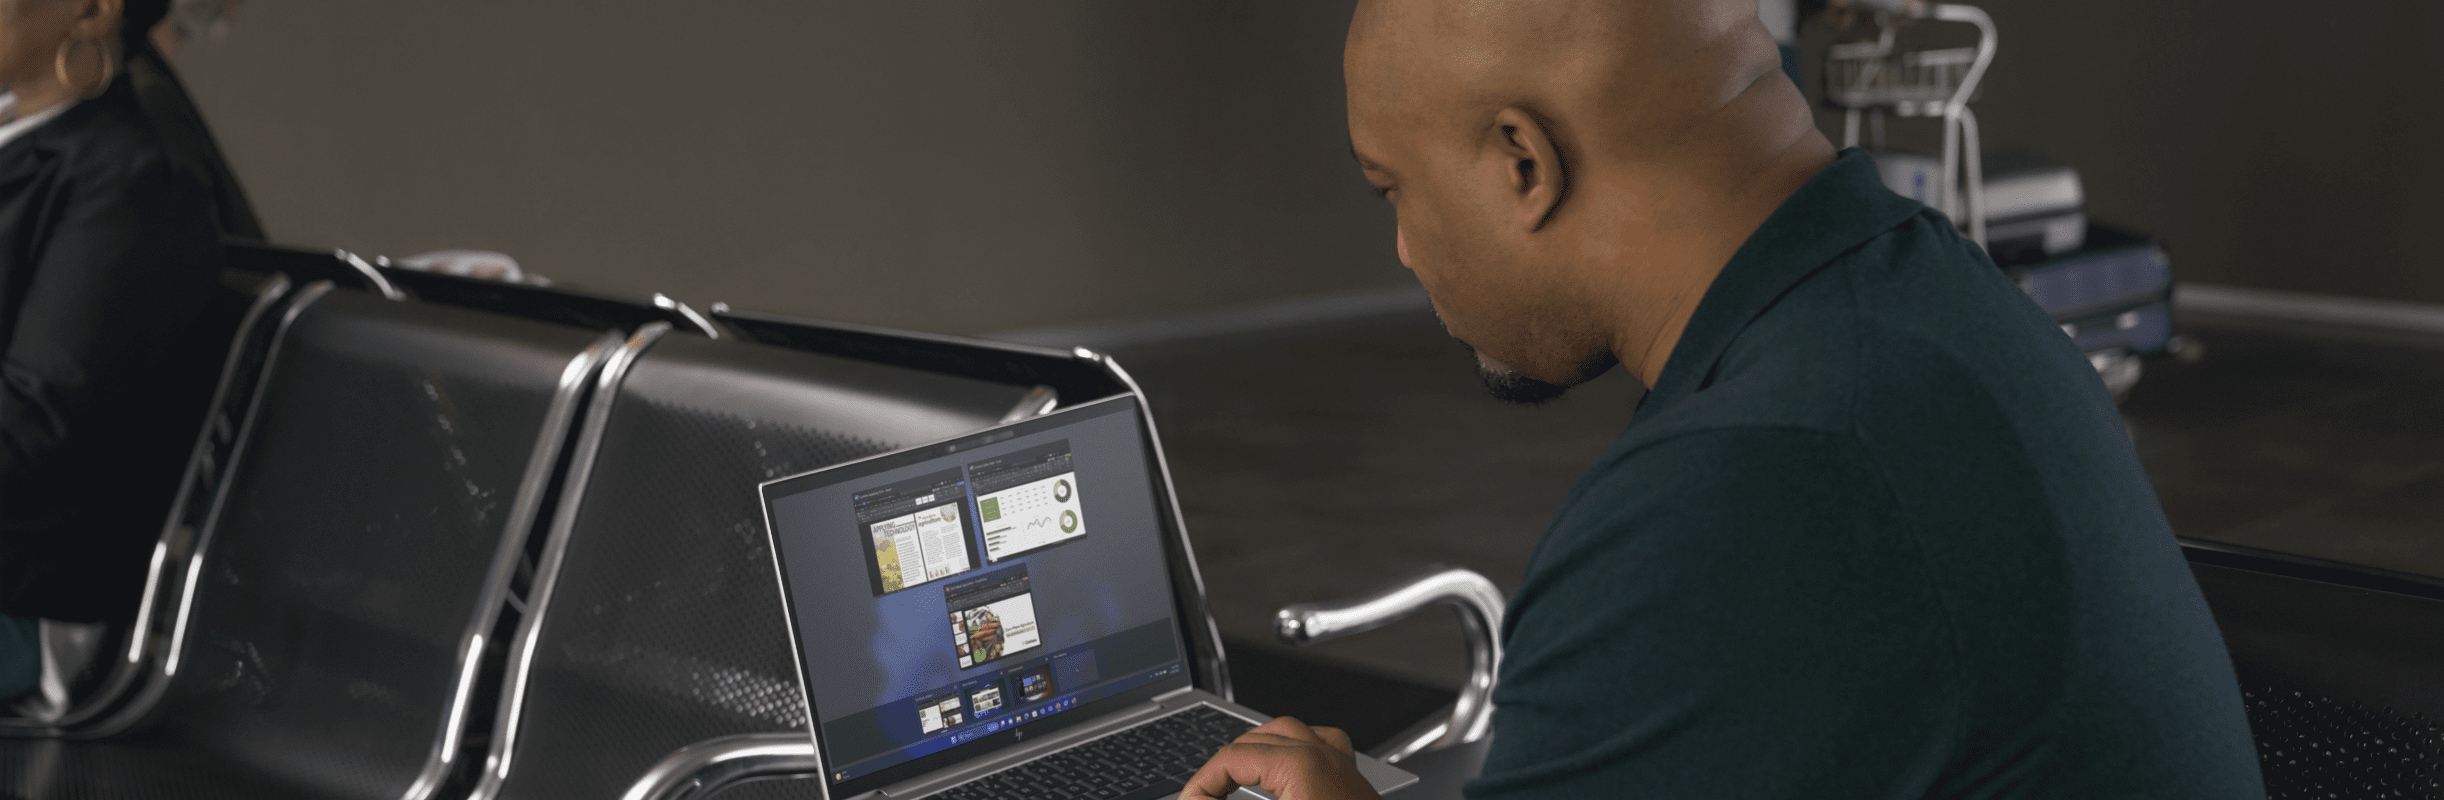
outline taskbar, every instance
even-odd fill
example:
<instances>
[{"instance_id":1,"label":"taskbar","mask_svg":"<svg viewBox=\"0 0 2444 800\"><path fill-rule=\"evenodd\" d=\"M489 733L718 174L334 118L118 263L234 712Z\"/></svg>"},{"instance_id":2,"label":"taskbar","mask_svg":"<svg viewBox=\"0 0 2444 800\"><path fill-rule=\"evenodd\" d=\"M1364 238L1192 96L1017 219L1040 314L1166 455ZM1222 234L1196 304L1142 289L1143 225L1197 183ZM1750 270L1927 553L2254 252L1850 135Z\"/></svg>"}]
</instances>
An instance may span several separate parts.
<instances>
[{"instance_id":1,"label":"taskbar","mask_svg":"<svg viewBox=\"0 0 2444 800\"><path fill-rule=\"evenodd\" d=\"M877 755L840 767L832 776L833 781L838 782L857 778L1027 724L1080 706L1127 692L1185 672L1183 663L1176 662L1131 676L1116 679L1068 694L1055 697L992 719L979 721L963 729L916 742L897 750Z\"/></svg>"}]
</instances>

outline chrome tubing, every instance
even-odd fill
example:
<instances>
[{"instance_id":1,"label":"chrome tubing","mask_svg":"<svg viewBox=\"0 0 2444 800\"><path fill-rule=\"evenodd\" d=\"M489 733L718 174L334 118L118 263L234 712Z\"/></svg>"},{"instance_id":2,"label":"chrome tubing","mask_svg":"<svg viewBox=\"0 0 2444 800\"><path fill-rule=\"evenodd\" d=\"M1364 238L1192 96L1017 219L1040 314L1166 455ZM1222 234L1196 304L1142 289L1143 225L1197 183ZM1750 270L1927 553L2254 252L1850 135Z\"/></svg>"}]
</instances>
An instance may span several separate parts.
<instances>
[{"instance_id":1,"label":"chrome tubing","mask_svg":"<svg viewBox=\"0 0 2444 800\"><path fill-rule=\"evenodd\" d=\"M658 308L676 313L692 324L697 332L701 333L711 339L718 340L723 338L719 328L708 318L693 308L663 293L655 293L650 300Z\"/></svg>"},{"instance_id":2,"label":"chrome tubing","mask_svg":"<svg viewBox=\"0 0 2444 800\"><path fill-rule=\"evenodd\" d=\"M336 287L331 281L314 281L298 291L284 309L255 381L256 387L236 431L227 461L223 464L200 529L195 532L185 555L184 573L164 595L175 593L175 602L164 596L162 611L170 615L164 635L167 639L134 688L135 694L108 715L64 734L69 739L97 739L121 734L150 719L179 670L202 573L211 546L223 522L221 517L234 482L233 477L249 453L252 433L294 323L317 301Z\"/></svg>"},{"instance_id":3,"label":"chrome tubing","mask_svg":"<svg viewBox=\"0 0 2444 800\"><path fill-rule=\"evenodd\" d=\"M350 251L341 249L334 251L334 256L362 275L384 298L394 301L404 301L409 299L405 293L393 284L374 266Z\"/></svg>"},{"instance_id":4,"label":"chrome tubing","mask_svg":"<svg viewBox=\"0 0 2444 800\"><path fill-rule=\"evenodd\" d=\"M577 434L561 484L561 492L525 602L525 612L518 623L507 654L508 662L493 723L493 737L475 787L468 793L469 800L494 800L504 788L516 752L525 696L531 678L533 661L542 626L547 624L559 571L622 385L631 366L675 326L658 320L641 327L596 370L591 398L586 401L584 421Z\"/></svg>"},{"instance_id":5,"label":"chrome tubing","mask_svg":"<svg viewBox=\"0 0 2444 800\"><path fill-rule=\"evenodd\" d=\"M1448 713L1430 717L1375 749L1372 754L1392 764L1418 754L1480 741L1490 733L1492 698L1502 654L1498 635L1506 605L1502 591L1488 578L1468 569L1448 567L1437 569L1372 595L1344 601L1294 604L1277 611L1274 630L1280 641L1297 646L1306 646L1380 628L1431 605L1448 605L1456 611L1462 624L1470 658L1470 673Z\"/></svg>"},{"instance_id":6,"label":"chrome tubing","mask_svg":"<svg viewBox=\"0 0 2444 800\"><path fill-rule=\"evenodd\" d=\"M707 740L678 749L650 768L622 796L622 800L701 800L736 784L750 780L783 776L820 777L824 768L808 732L733 735Z\"/></svg>"},{"instance_id":7,"label":"chrome tubing","mask_svg":"<svg viewBox=\"0 0 2444 800\"><path fill-rule=\"evenodd\" d=\"M268 278L244 314L226 355L203 421L190 452L162 533L155 543L148 566L146 582L129 635L101 685L88 696L77 699L58 720L36 726L13 724L3 735L59 736L78 728L112 709L141 679L149 664L162 657L158 651L167 637L154 635L167 596L176 594L177 565L194 541L194 530L182 522L199 486L208 481L216 426L228 429L233 449L235 445L235 425L224 425L221 416L247 349L245 340L268 313L291 297L292 283L287 276L275 273Z\"/></svg>"},{"instance_id":8,"label":"chrome tubing","mask_svg":"<svg viewBox=\"0 0 2444 800\"><path fill-rule=\"evenodd\" d=\"M543 430L532 449L476 605L477 611L467 626L457 651L458 679L451 694L443 726L415 780L402 797L406 800L430 800L438 795L457 767L488 648L501 646L499 642L489 640L511 595L517 569L536 523L560 455L586 399L586 391L604 364L622 349L626 337L617 332L607 332L565 365L543 423Z\"/></svg>"}]
</instances>

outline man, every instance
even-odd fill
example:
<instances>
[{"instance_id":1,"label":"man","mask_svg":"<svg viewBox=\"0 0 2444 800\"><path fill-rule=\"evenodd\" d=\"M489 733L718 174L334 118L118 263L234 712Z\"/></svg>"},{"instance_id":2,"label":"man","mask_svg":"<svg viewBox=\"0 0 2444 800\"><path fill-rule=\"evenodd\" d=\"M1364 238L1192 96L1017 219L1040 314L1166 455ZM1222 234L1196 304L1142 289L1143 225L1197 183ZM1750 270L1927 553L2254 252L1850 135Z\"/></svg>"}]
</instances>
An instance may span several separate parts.
<instances>
[{"instance_id":1,"label":"man","mask_svg":"<svg viewBox=\"0 0 2444 800\"><path fill-rule=\"evenodd\" d=\"M1619 365L1651 388L1618 440L1570 493L1535 555L1510 612L1490 757L1472 798L1733 797L2264 797L2232 667L2103 387L2065 337L1940 215L1886 191L1862 153L1837 153L1817 130L1751 0L1363 0L1345 50L1352 143L1365 174L1396 207L1400 258L1426 286L1450 333L1473 347L1497 395L1533 403ZM1250 784L1289 800L1371 797L1339 732L1284 719L1258 729L1214 757L1182 796L1217 798Z\"/></svg>"}]
</instances>

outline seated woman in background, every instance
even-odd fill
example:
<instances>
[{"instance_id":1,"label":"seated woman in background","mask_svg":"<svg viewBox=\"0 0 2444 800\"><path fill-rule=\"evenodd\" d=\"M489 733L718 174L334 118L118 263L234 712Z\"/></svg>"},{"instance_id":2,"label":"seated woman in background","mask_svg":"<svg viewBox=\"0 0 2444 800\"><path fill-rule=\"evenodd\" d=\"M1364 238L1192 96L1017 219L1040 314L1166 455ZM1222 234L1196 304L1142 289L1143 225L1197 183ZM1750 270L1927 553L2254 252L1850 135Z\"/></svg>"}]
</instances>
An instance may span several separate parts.
<instances>
[{"instance_id":1,"label":"seated woman in background","mask_svg":"<svg viewBox=\"0 0 2444 800\"><path fill-rule=\"evenodd\" d=\"M212 295L222 260L211 193L189 170L176 167L135 97L125 64L130 55L147 51L146 36L166 11L168 0L0 0L0 184L0 402L0 700L30 693L54 707L66 700L62 676L74 676L89 653L97 624L132 616L150 546L165 518L166 502L143 489L166 465L174 473L192 441L176 432L187 411L161 407L162 380L178 344ZM43 642L81 642L88 652L55 645L47 656Z\"/></svg>"}]
</instances>

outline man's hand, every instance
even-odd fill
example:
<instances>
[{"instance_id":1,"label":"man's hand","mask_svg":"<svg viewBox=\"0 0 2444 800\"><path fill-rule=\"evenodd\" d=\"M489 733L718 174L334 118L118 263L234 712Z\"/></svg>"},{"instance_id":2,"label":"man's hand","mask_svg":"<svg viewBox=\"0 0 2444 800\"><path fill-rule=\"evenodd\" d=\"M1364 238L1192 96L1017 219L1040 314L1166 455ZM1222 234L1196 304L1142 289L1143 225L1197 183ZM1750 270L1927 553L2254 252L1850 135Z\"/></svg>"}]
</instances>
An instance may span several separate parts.
<instances>
[{"instance_id":1,"label":"man's hand","mask_svg":"<svg viewBox=\"0 0 2444 800\"><path fill-rule=\"evenodd\" d=\"M1280 717L1247 733L1222 749L1188 781L1180 800L1221 800L1241 786L1255 786L1282 800L1381 800L1357 769L1351 741L1345 732L1331 727L1311 727L1291 717Z\"/></svg>"}]
</instances>

